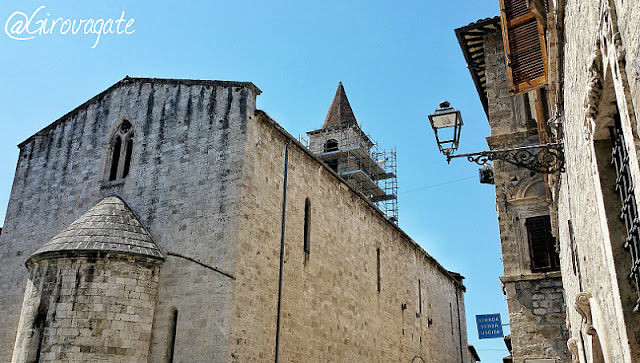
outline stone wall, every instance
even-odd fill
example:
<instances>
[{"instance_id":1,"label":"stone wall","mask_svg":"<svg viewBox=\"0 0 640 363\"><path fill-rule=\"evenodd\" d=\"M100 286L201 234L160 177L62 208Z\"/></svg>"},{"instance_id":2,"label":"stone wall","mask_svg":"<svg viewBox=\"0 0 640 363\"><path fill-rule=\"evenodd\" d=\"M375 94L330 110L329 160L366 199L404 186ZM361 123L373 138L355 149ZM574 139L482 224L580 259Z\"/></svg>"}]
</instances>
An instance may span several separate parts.
<instances>
[{"instance_id":1,"label":"stone wall","mask_svg":"<svg viewBox=\"0 0 640 363\"><path fill-rule=\"evenodd\" d=\"M102 253L96 256L55 256L33 262L30 279L25 294L21 324L12 362L85 362L105 360L112 362L147 362L157 293L159 261L141 257L124 257Z\"/></svg>"},{"instance_id":2,"label":"stone wall","mask_svg":"<svg viewBox=\"0 0 640 363\"><path fill-rule=\"evenodd\" d=\"M525 116L525 112L523 96L510 97L505 66L505 57L502 37L499 30L495 32L486 34L484 41L484 48L486 83L486 88L488 103L489 123L492 136L508 134L527 130L527 121Z\"/></svg>"},{"instance_id":3,"label":"stone wall","mask_svg":"<svg viewBox=\"0 0 640 363\"><path fill-rule=\"evenodd\" d=\"M640 10L636 3L627 1L583 1L569 0L565 7L564 118L563 128L567 171L561 178L557 195L559 236L564 285L568 304L572 304L581 292L590 293L590 323L574 309L568 309L568 321L571 337L577 340L581 360L590 359L600 344L607 362L627 362L640 360L640 318L632 310L638 297L634 285L627 277L630 272L630 257L624 249L625 228L618 219L621 204L613 189L615 177L609 167L611 146L606 147L608 136L607 127L613 124L612 114L617 106L620 112L627 151L630 157L630 169L636 191L639 185L637 121L640 103L638 97L639 89Z\"/></svg>"},{"instance_id":4,"label":"stone wall","mask_svg":"<svg viewBox=\"0 0 640 363\"><path fill-rule=\"evenodd\" d=\"M565 325L565 310L562 283L559 272L554 273L530 275L526 278L515 279L511 278L502 278L508 298L508 305L511 328L511 337L513 345L513 362L526 363L528 359L550 359L554 362L561 361L570 361L570 355L566 346L568 335Z\"/></svg>"},{"instance_id":5,"label":"stone wall","mask_svg":"<svg viewBox=\"0 0 640 363\"><path fill-rule=\"evenodd\" d=\"M234 273L238 212L246 120L254 113L257 88L249 83L208 81L137 79L125 79L88 101L21 144L19 158L3 231L0 237L0 309L0 361L7 363L10 359L28 274L23 262L37 249L108 194L118 194L124 199L153 237L160 249L169 254L160 273L159 300L156 317L163 320L175 308L179 313L177 341L183 361L225 361L231 313L232 280L209 267ZM122 181L108 182L107 159L111 134L124 117L134 126L135 138L130 174ZM162 362L168 342L166 335L159 332L153 336L153 362ZM166 327L165 321L155 321L154 326Z\"/></svg>"},{"instance_id":6,"label":"stone wall","mask_svg":"<svg viewBox=\"0 0 640 363\"><path fill-rule=\"evenodd\" d=\"M356 125L351 126L335 126L325 129L316 130L309 133L309 149L316 154L320 154L325 152L324 148L326 141L333 139L338 142L338 149L342 150L354 147L360 147L364 149L368 152L370 151L372 144L367 135Z\"/></svg>"},{"instance_id":7,"label":"stone wall","mask_svg":"<svg viewBox=\"0 0 640 363\"><path fill-rule=\"evenodd\" d=\"M281 320L279 360L284 362L315 361L410 362L416 356L428 361L458 362L468 358L462 286L445 270L390 221L296 143L289 145L285 223L284 267L282 281ZM263 114L248 125L239 238L236 287L234 294L233 328L230 336L231 362L271 361L275 353L276 324L285 155L285 149L290 140L269 117ZM303 251L304 207L307 197L311 203L310 254ZM378 291L378 249L380 256L380 291Z\"/></svg>"}]
</instances>

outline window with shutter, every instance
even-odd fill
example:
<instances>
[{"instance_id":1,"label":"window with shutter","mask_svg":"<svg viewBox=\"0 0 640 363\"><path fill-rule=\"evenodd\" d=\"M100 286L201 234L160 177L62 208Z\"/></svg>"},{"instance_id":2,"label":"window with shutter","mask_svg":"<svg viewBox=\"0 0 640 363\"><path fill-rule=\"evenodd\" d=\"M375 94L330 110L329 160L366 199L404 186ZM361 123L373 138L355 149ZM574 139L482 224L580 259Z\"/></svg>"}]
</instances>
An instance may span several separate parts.
<instances>
[{"instance_id":1,"label":"window with shutter","mask_svg":"<svg viewBox=\"0 0 640 363\"><path fill-rule=\"evenodd\" d=\"M531 264L532 272L542 272L555 271L559 270L559 257L555 249L555 239L551 232L550 215L527 218L525 224L527 228L528 237L531 259Z\"/></svg>"},{"instance_id":2,"label":"window with shutter","mask_svg":"<svg viewBox=\"0 0 640 363\"><path fill-rule=\"evenodd\" d=\"M501 21L508 81L510 94L515 95L540 87L547 84L547 58L544 35L544 30L542 25L528 6L528 0L500 0L501 10ZM547 1L536 1L544 5L543 11L547 11Z\"/></svg>"}]
</instances>

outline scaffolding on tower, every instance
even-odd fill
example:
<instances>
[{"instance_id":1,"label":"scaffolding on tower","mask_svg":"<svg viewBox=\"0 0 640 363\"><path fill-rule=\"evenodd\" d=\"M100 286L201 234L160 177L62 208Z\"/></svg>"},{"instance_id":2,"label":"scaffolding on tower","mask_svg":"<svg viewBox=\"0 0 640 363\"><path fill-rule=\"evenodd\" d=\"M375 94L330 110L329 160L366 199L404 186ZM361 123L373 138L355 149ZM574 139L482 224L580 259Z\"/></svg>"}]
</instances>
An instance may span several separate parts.
<instances>
[{"instance_id":1,"label":"scaffolding on tower","mask_svg":"<svg viewBox=\"0 0 640 363\"><path fill-rule=\"evenodd\" d=\"M322 133L323 137L316 139L324 142L320 143L308 142L309 148L332 169L346 181L380 209L390 220L397 224L398 218L397 189L398 191L396 149L392 147L390 151L383 150L370 136L362 131L359 125L339 125L334 127L308 132L310 136Z\"/></svg>"}]
</instances>

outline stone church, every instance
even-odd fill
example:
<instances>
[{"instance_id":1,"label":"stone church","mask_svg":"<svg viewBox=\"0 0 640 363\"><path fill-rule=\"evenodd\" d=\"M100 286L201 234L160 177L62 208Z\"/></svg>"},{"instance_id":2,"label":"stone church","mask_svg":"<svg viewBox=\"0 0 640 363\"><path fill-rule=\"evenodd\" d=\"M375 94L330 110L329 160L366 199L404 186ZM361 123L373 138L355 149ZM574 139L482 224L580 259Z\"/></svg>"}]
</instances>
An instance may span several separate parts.
<instances>
[{"instance_id":1,"label":"stone church","mask_svg":"<svg viewBox=\"0 0 640 363\"><path fill-rule=\"evenodd\" d=\"M392 189L378 186L396 176L380 164L371 150L373 143L359 128L341 84L322 128L309 133L311 150L296 140L264 112L256 109L256 97L262 92L250 82L132 78L126 77L22 142L8 208L0 240L0 362L457 362L468 361L462 277L444 268L397 226L397 209L382 210L379 205L396 199Z\"/></svg>"}]
</instances>

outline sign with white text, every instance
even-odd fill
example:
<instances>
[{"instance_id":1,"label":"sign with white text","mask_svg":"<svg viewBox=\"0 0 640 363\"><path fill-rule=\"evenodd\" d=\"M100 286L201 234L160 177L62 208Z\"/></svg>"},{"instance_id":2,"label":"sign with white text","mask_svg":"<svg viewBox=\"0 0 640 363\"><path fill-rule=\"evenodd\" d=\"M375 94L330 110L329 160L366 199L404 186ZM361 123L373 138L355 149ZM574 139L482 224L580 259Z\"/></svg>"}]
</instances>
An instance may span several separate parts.
<instances>
[{"instance_id":1,"label":"sign with white text","mask_svg":"<svg viewBox=\"0 0 640 363\"><path fill-rule=\"evenodd\" d=\"M476 315L476 320L478 331L479 339L492 338L500 338L504 336L502 326L500 314L496 314Z\"/></svg>"}]
</instances>

